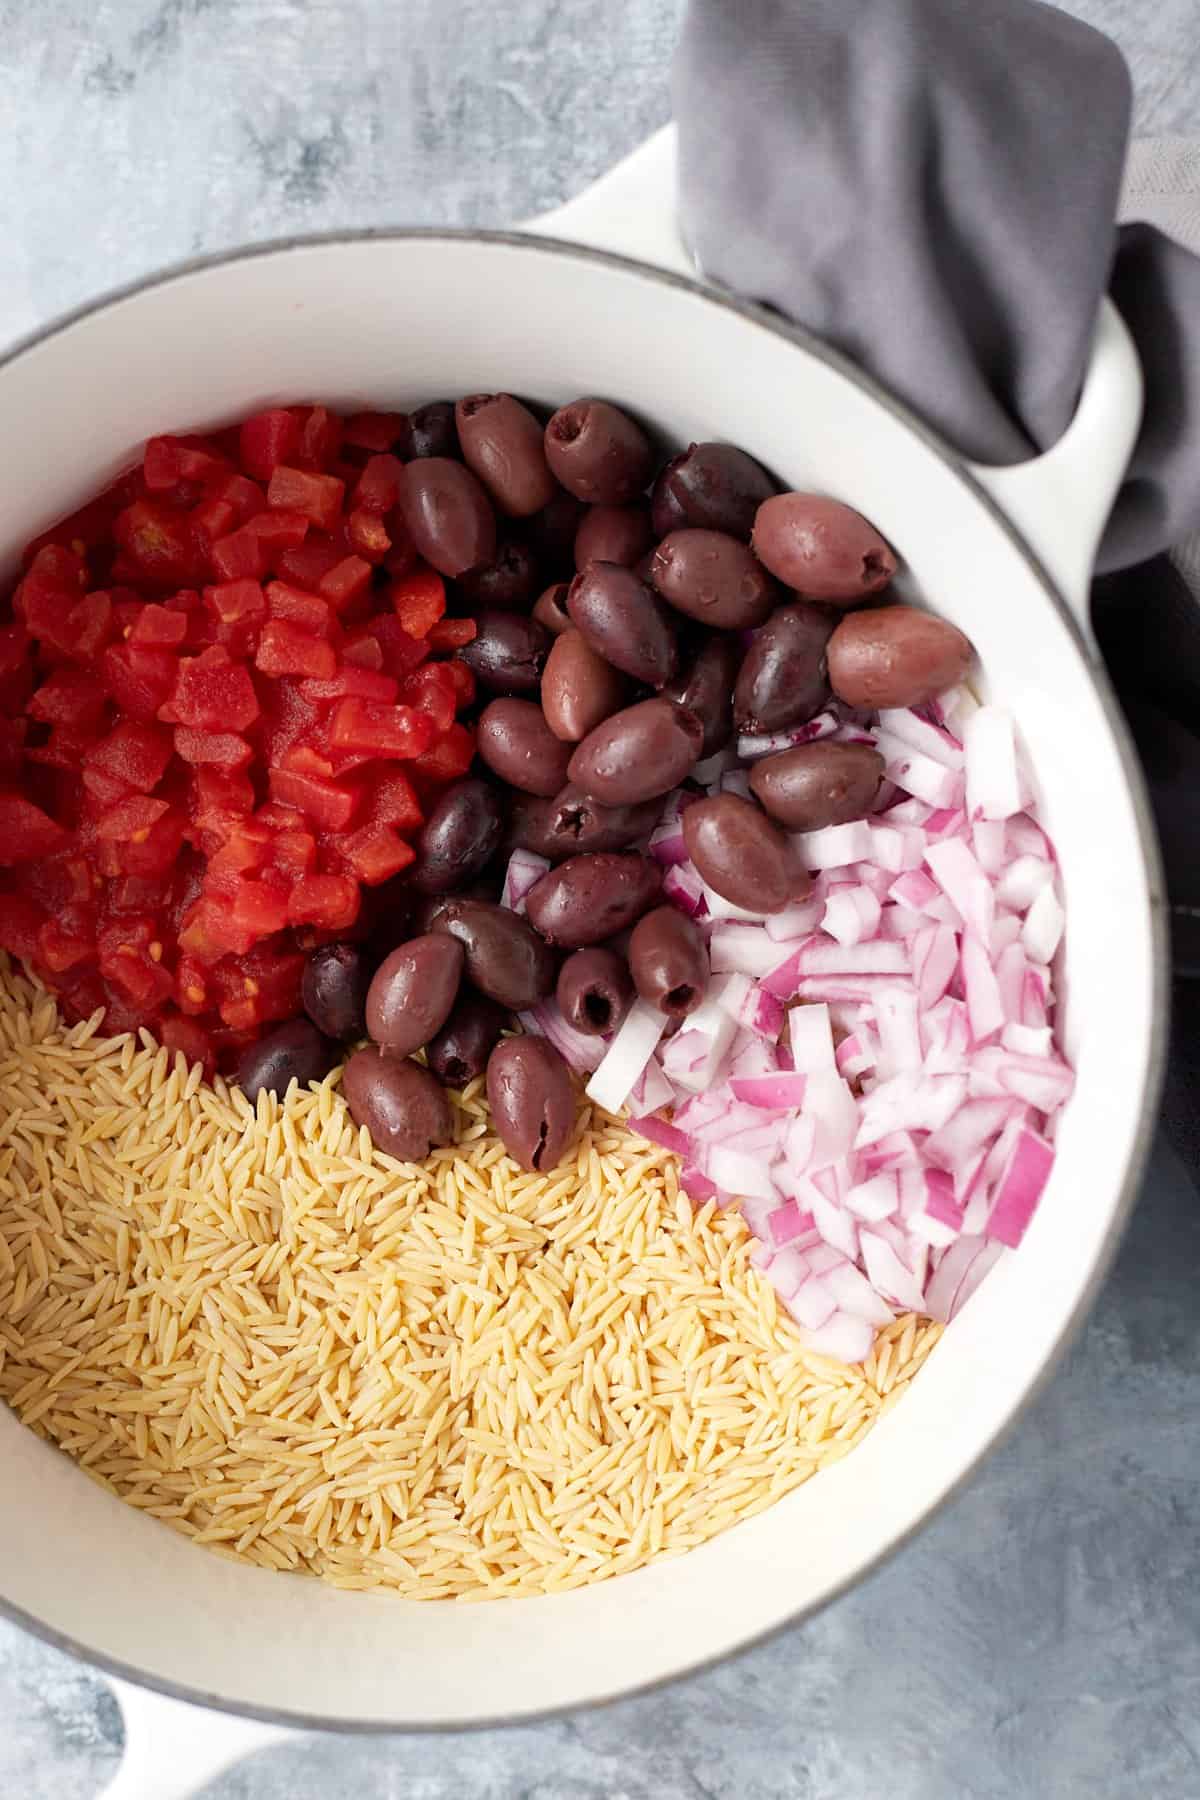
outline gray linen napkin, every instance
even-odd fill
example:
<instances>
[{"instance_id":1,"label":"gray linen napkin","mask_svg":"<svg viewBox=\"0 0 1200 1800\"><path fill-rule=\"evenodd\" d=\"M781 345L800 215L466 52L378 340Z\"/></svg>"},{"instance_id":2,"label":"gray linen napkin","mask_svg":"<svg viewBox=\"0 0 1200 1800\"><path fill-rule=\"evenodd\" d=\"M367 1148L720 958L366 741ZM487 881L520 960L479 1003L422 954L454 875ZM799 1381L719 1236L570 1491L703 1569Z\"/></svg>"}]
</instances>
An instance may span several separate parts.
<instances>
[{"instance_id":1,"label":"gray linen napkin","mask_svg":"<svg viewBox=\"0 0 1200 1800\"><path fill-rule=\"evenodd\" d=\"M848 351L976 461L999 464L1021 461L1055 443L1071 417L1087 360L1099 299L1108 286L1137 340L1146 378L1146 422L1101 550L1102 570L1138 564L1200 530L1200 253L1200 170L1187 146L1138 154L1116 233L1130 117L1130 81L1121 53L1099 31L1031 0L691 0L675 68L682 229L706 276L769 304ZM1193 193L1190 207L1172 198L1181 183Z\"/></svg>"}]
</instances>

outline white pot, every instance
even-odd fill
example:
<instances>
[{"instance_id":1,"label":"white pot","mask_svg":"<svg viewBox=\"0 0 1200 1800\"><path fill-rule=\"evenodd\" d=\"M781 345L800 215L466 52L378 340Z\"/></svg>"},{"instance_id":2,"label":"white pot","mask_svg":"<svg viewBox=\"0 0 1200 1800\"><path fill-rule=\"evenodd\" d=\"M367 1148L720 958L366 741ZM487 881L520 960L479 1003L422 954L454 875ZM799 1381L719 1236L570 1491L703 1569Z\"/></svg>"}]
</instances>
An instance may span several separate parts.
<instances>
[{"instance_id":1,"label":"white pot","mask_svg":"<svg viewBox=\"0 0 1200 1800\"><path fill-rule=\"evenodd\" d=\"M522 234L418 231L312 240L220 258L138 286L38 335L0 366L0 558L130 462L144 437L164 427L207 427L264 404L317 396L341 407L408 406L442 395L505 387L556 402L592 391L632 402L674 439L725 438L745 446L793 485L819 487L861 508L898 547L928 603L966 629L979 649L987 690L1014 711L1037 772L1045 821L1059 849L1068 915L1062 1022L1079 1084L1063 1119L1054 1177L1025 1242L972 1299L906 1398L853 1455L759 1516L683 1558L562 1597L479 1606L410 1603L233 1566L112 1499L0 1408L0 1607L47 1638L146 1688L244 1715L225 1721L126 1688L132 1749L111 1794L171 1800L264 1737L281 1724L431 1728L504 1721L601 1701L704 1665L823 1605L904 1541L966 1479L1036 1390L1097 1292L1135 1192L1156 1102L1165 1023L1161 883L1141 778L1085 620L1092 555L1135 434L1141 397L1136 357L1118 317L1106 304L1076 421L1051 454L1015 470L975 470L841 358L770 316L694 283L670 226L673 142L664 132L558 217L533 228L645 259L640 262Z\"/></svg>"}]
</instances>

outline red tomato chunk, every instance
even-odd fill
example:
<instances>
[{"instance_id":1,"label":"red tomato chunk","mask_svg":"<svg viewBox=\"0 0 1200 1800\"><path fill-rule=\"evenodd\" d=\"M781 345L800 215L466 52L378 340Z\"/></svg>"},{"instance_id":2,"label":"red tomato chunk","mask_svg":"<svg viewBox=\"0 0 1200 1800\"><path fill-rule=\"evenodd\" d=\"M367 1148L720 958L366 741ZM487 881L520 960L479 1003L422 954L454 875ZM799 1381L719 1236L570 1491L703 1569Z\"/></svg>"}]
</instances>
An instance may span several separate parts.
<instances>
[{"instance_id":1,"label":"red tomato chunk","mask_svg":"<svg viewBox=\"0 0 1200 1800\"><path fill-rule=\"evenodd\" d=\"M0 598L0 948L27 960L73 1020L101 1009L107 1030L147 1028L211 1072L229 1066L263 1028L298 1012L306 948L330 935L368 930L362 889L386 883L414 861L413 841L439 791L471 767L475 737L457 716L475 702L474 680L453 653L474 636L474 621L446 618L445 583L418 560L399 517L401 414L365 411L345 421L322 406L270 407L219 433L151 438L137 467L28 547L15 589Z\"/></svg>"}]
</instances>

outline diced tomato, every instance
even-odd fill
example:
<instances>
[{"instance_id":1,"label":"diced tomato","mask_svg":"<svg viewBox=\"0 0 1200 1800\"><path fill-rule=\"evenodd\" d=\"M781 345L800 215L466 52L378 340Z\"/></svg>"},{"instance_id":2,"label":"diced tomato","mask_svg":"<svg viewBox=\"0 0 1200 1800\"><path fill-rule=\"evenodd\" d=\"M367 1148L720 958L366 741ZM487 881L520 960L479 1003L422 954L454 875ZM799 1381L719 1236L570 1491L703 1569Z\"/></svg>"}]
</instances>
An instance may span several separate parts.
<instances>
[{"instance_id":1,"label":"diced tomato","mask_svg":"<svg viewBox=\"0 0 1200 1800\"><path fill-rule=\"evenodd\" d=\"M376 756L402 758L417 756L430 747L436 734L435 725L428 715L412 707L349 698L339 703L332 717L330 729L330 741L334 748L365 751Z\"/></svg>"},{"instance_id":2,"label":"diced tomato","mask_svg":"<svg viewBox=\"0 0 1200 1800\"><path fill-rule=\"evenodd\" d=\"M207 498L214 503L233 507L234 524L241 525L263 512L267 504L265 491L257 482L233 470L227 470L207 486Z\"/></svg>"},{"instance_id":3,"label":"diced tomato","mask_svg":"<svg viewBox=\"0 0 1200 1800\"><path fill-rule=\"evenodd\" d=\"M473 733L456 721L439 740L412 762L410 773L430 783L445 784L458 780L468 772L475 755L475 742Z\"/></svg>"},{"instance_id":4,"label":"diced tomato","mask_svg":"<svg viewBox=\"0 0 1200 1800\"><path fill-rule=\"evenodd\" d=\"M78 771L86 754L93 747L94 739L90 731L80 731L69 727L53 726L47 741L40 746L26 748L23 753L25 760L43 767L66 771ZM3 765L8 779L20 776L21 759L6 756L0 760ZM120 794L114 793L109 797L118 798Z\"/></svg>"},{"instance_id":5,"label":"diced tomato","mask_svg":"<svg viewBox=\"0 0 1200 1800\"><path fill-rule=\"evenodd\" d=\"M227 461L201 439L160 436L147 441L143 459L143 479L149 492L160 492L174 489L184 482L202 482L228 469Z\"/></svg>"},{"instance_id":6,"label":"diced tomato","mask_svg":"<svg viewBox=\"0 0 1200 1800\"><path fill-rule=\"evenodd\" d=\"M0 714L0 786L19 785L25 754L25 740L27 729L27 720L23 717L5 717ZM69 731L68 735L80 743L81 747L88 741L86 733ZM52 729L51 738L62 732L63 727ZM68 763L61 766L69 767L77 766L78 757L75 764Z\"/></svg>"},{"instance_id":7,"label":"diced tomato","mask_svg":"<svg viewBox=\"0 0 1200 1800\"><path fill-rule=\"evenodd\" d=\"M268 613L271 618L285 620L309 633L328 638L333 629L333 612L328 602L314 594L301 590L281 581L272 581L266 587L265 596Z\"/></svg>"},{"instance_id":8,"label":"diced tomato","mask_svg":"<svg viewBox=\"0 0 1200 1800\"><path fill-rule=\"evenodd\" d=\"M129 639L131 643L174 649L183 643L187 635L187 615L178 609L170 609L160 604L150 603L142 607L129 633Z\"/></svg>"},{"instance_id":9,"label":"diced tomato","mask_svg":"<svg viewBox=\"0 0 1200 1800\"><path fill-rule=\"evenodd\" d=\"M348 634L342 654L345 661L380 670L402 678L425 659L428 647L424 639L413 639L394 616L379 613L363 626Z\"/></svg>"},{"instance_id":10,"label":"diced tomato","mask_svg":"<svg viewBox=\"0 0 1200 1800\"><path fill-rule=\"evenodd\" d=\"M404 630L413 638L424 638L444 615L446 602L445 587L442 577L434 570L422 568L393 583L391 591L392 607Z\"/></svg>"},{"instance_id":11,"label":"diced tomato","mask_svg":"<svg viewBox=\"0 0 1200 1800\"><path fill-rule=\"evenodd\" d=\"M70 653L78 662L92 662L114 635L113 613L114 609L111 595L102 589L85 596L72 607L68 622L71 645Z\"/></svg>"},{"instance_id":12,"label":"diced tomato","mask_svg":"<svg viewBox=\"0 0 1200 1800\"><path fill-rule=\"evenodd\" d=\"M6 866L43 859L66 847L69 840L68 832L40 808L22 794L10 791L0 793L0 865Z\"/></svg>"},{"instance_id":13,"label":"diced tomato","mask_svg":"<svg viewBox=\"0 0 1200 1800\"><path fill-rule=\"evenodd\" d=\"M20 894L0 892L0 948L11 954L28 959L34 955L38 946L38 936L46 915L44 909L34 901Z\"/></svg>"},{"instance_id":14,"label":"diced tomato","mask_svg":"<svg viewBox=\"0 0 1200 1800\"><path fill-rule=\"evenodd\" d=\"M330 680L336 672L337 659L332 645L316 635L282 619L271 619L263 628L255 658L256 667L265 675L306 677L318 680Z\"/></svg>"},{"instance_id":15,"label":"diced tomato","mask_svg":"<svg viewBox=\"0 0 1200 1800\"><path fill-rule=\"evenodd\" d=\"M340 519L346 484L337 477L279 464L272 473L267 493L268 506L274 510L302 513L314 526L326 531L333 530Z\"/></svg>"},{"instance_id":16,"label":"diced tomato","mask_svg":"<svg viewBox=\"0 0 1200 1800\"><path fill-rule=\"evenodd\" d=\"M277 408L260 412L243 421L239 429L239 456L246 473L259 481L268 482L277 466L290 460L299 449L301 434L300 422L295 413L289 409Z\"/></svg>"},{"instance_id":17,"label":"diced tomato","mask_svg":"<svg viewBox=\"0 0 1200 1800\"><path fill-rule=\"evenodd\" d=\"M357 882L350 877L327 873L313 873L297 881L290 894L288 904L289 923L294 926L310 924L326 930L345 930L356 922L360 908L360 891Z\"/></svg>"},{"instance_id":18,"label":"diced tomato","mask_svg":"<svg viewBox=\"0 0 1200 1800\"><path fill-rule=\"evenodd\" d=\"M238 523L236 507L229 500L209 494L191 510L192 522L211 544L231 533Z\"/></svg>"},{"instance_id":19,"label":"diced tomato","mask_svg":"<svg viewBox=\"0 0 1200 1800\"><path fill-rule=\"evenodd\" d=\"M203 731L242 731L258 718L260 709L254 687L246 668L232 661L227 651L220 646L204 651L199 657L181 660L169 705L160 709L160 714L170 722Z\"/></svg>"},{"instance_id":20,"label":"diced tomato","mask_svg":"<svg viewBox=\"0 0 1200 1800\"><path fill-rule=\"evenodd\" d=\"M458 693L454 678L445 663L428 663L407 676L401 686L400 695L402 701L426 714L433 722L436 735L441 737L453 724L458 705Z\"/></svg>"},{"instance_id":21,"label":"diced tomato","mask_svg":"<svg viewBox=\"0 0 1200 1800\"><path fill-rule=\"evenodd\" d=\"M266 598L260 582L249 579L243 579L210 586L204 590L204 604L215 620L217 640L235 659L251 654L256 643L258 631L266 616Z\"/></svg>"},{"instance_id":22,"label":"diced tomato","mask_svg":"<svg viewBox=\"0 0 1200 1800\"><path fill-rule=\"evenodd\" d=\"M345 421L344 439L347 444L375 452L382 452L391 450L407 424L407 416L402 413L367 411L352 416Z\"/></svg>"},{"instance_id":23,"label":"diced tomato","mask_svg":"<svg viewBox=\"0 0 1200 1800\"><path fill-rule=\"evenodd\" d=\"M300 448L296 456L296 463L305 469L324 469L337 457L342 443L343 429L340 418L320 405L311 408L302 417Z\"/></svg>"},{"instance_id":24,"label":"diced tomato","mask_svg":"<svg viewBox=\"0 0 1200 1800\"><path fill-rule=\"evenodd\" d=\"M375 778L368 803L367 818L369 824L391 826L402 832L415 833L425 821L417 794L407 776L400 769L385 768Z\"/></svg>"},{"instance_id":25,"label":"diced tomato","mask_svg":"<svg viewBox=\"0 0 1200 1800\"><path fill-rule=\"evenodd\" d=\"M347 516L346 527L347 539L353 551L372 564L380 563L392 546L391 536L379 514L364 507L357 507Z\"/></svg>"},{"instance_id":26,"label":"diced tomato","mask_svg":"<svg viewBox=\"0 0 1200 1800\"><path fill-rule=\"evenodd\" d=\"M170 761L173 748L171 734L161 726L130 720L119 722L104 739L87 752L83 765L84 786L104 799L111 797L114 788L122 795L133 793L149 794L162 778Z\"/></svg>"},{"instance_id":27,"label":"diced tomato","mask_svg":"<svg viewBox=\"0 0 1200 1800\"><path fill-rule=\"evenodd\" d=\"M366 594L370 586L372 575L372 564L357 555L351 555L340 560L321 576L318 585L321 594L340 614Z\"/></svg>"},{"instance_id":28,"label":"diced tomato","mask_svg":"<svg viewBox=\"0 0 1200 1800\"><path fill-rule=\"evenodd\" d=\"M26 710L30 717L44 722L74 727L83 731L95 730L103 719L107 703L106 693L99 681L82 670L68 667L54 669L29 700Z\"/></svg>"},{"instance_id":29,"label":"diced tomato","mask_svg":"<svg viewBox=\"0 0 1200 1800\"><path fill-rule=\"evenodd\" d=\"M74 916L68 917L66 912L46 921L39 930L36 951L37 961L51 974L61 974L86 961L94 961L96 952L94 921L86 922L80 908L70 909Z\"/></svg>"},{"instance_id":30,"label":"diced tomato","mask_svg":"<svg viewBox=\"0 0 1200 1800\"><path fill-rule=\"evenodd\" d=\"M78 555L57 545L48 545L38 551L28 572L16 591L14 609L31 637L66 656L72 655L74 641L70 628L71 613L80 600L86 577L83 561Z\"/></svg>"},{"instance_id":31,"label":"diced tomato","mask_svg":"<svg viewBox=\"0 0 1200 1800\"><path fill-rule=\"evenodd\" d=\"M338 542L311 535L303 544L282 550L276 561L276 573L282 581L312 593L320 592L322 580L344 559L344 551Z\"/></svg>"},{"instance_id":32,"label":"diced tomato","mask_svg":"<svg viewBox=\"0 0 1200 1800\"><path fill-rule=\"evenodd\" d=\"M139 843L148 840L151 829L170 810L168 801L138 794L121 801L103 813L96 824L98 837L124 843Z\"/></svg>"},{"instance_id":33,"label":"diced tomato","mask_svg":"<svg viewBox=\"0 0 1200 1800\"><path fill-rule=\"evenodd\" d=\"M306 698L318 704L325 704L349 697L354 697L386 703L395 701L399 691L399 683L394 677L345 662L330 680L307 680L301 683L301 691Z\"/></svg>"},{"instance_id":34,"label":"diced tomato","mask_svg":"<svg viewBox=\"0 0 1200 1800\"><path fill-rule=\"evenodd\" d=\"M255 798L252 781L243 771L203 764L193 769L191 807L194 824L201 830L227 835L236 821L252 812Z\"/></svg>"},{"instance_id":35,"label":"diced tomato","mask_svg":"<svg viewBox=\"0 0 1200 1800\"><path fill-rule=\"evenodd\" d=\"M216 1067L216 1051L210 1034L192 1019L179 1015L172 1015L163 1019L159 1029L160 1042L173 1054L182 1054L189 1063L202 1065L206 1079L212 1080Z\"/></svg>"},{"instance_id":36,"label":"diced tomato","mask_svg":"<svg viewBox=\"0 0 1200 1800\"><path fill-rule=\"evenodd\" d=\"M353 507L382 517L398 505L403 477L403 465L396 456L389 454L376 454L369 458L357 480L353 496Z\"/></svg>"},{"instance_id":37,"label":"diced tomato","mask_svg":"<svg viewBox=\"0 0 1200 1800\"><path fill-rule=\"evenodd\" d=\"M315 868L317 857L317 843L311 832L302 831L280 831L274 839L271 850L272 865L292 883L311 872Z\"/></svg>"},{"instance_id":38,"label":"diced tomato","mask_svg":"<svg viewBox=\"0 0 1200 1800\"><path fill-rule=\"evenodd\" d=\"M144 877L154 877L170 874L182 849L185 820L181 813L171 810L151 826L143 837L141 832L118 846L117 868L112 872Z\"/></svg>"},{"instance_id":39,"label":"diced tomato","mask_svg":"<svg viewBox=\"0 0 1200 1800\"><path fill-rule=\"evenodd\" d=\"M117 517L113 535L142 578L156 585L175 588L194 584L203 577L207 546L190 518L157 501L137 500Z\"/></svg>"},{"instance_id":40,"label":"diced tomato","mask_svg":"<svg viewBox=\"0 0 1200 1800\"><path fill-rule=\"evenodd\" d=\"M174 687L180 660L170 652L126 643L111 646L103 652L101 666L102 677L110 695L120 711L137 720L153 721Z\"/></svg>"},{"instance_id":41,"label":"diced tomato","mask_svg":"<svg viewBox=\"0 0 1200 1800\"><path fill-rule=\"evenodd\" d=\"M348 828L360 806L363 798L361 786L347 781L337 781L297 770L271 768L268 777L271 797L284 804L296 807L322 829L337 832Z\"/></svg>"},{"instance_id":42,"label":"diced tomato","mask_svg":"<svg viewBox=\"0 0 1200 1800\"><path fill-rule=\"evenodd\" d=\"M477 691L476 679L472 670L464 663L457 659L451 659L444 664L455 688L457 710L461 712L474 704Z\"/></svg>"},{"instance_id":43,"label":"diced tomato","mask_svg":"<svg viewBox=\"0 0 1200 1800\"><path fill-rule=\"evenodd\" d=\"M413 862L416 853L412 846L402 840L391 827L368 825L357 831L340 835L330 841L340 858L360 882L367 886L375 886L399 873Z\"/></svg>"},{"instance_id":44,"label":"diced tomato","mask_svg":"<svg viewBox=\"0 0 1200 1800\"><path fill-rule=\"evenodd\" d=\"M433 624L428 633L428 643L432 651L452 650L461 648L474 640L478 633L478 625L474 619L462 618L443 618Z\"/></svg>"},{"instance_id":45,"label":"diced tomato","mask_svg":"<svg viewBox=\"0 0 1200 1800\"><path fill-rule=\"evenodd\" d=\"M253 759L253 749L246 739L237 734L229 732L207 732L185 727L177 727L174 734L175 750L182 760L193 765L212 765L229 770L243 769Z\"/></svg>"},{"instance_id":46,"label":"diced tomato","mask_svg":"<svg viewBox=\"0 0 1200 1800\"><path fill-rule=\"evenodd\" d=\"M21 623L11 623L0 628L0 715L12 716L18 712L27 700L33 687L34 675L32 648L28 634Z\"/></svg>"},{"instance_id":47,"label":"diced tomato","mask_svg":"<svg viewBox=\"0 0 1200 1800\"><path fill-rule=\"evenodd\" d=\"M244 578L258 580L267 574L268 566L267 550L260 537L243 527L213 542L210 557L213 571L221 582L230 582Z\"/></svg>"}]
</instances>

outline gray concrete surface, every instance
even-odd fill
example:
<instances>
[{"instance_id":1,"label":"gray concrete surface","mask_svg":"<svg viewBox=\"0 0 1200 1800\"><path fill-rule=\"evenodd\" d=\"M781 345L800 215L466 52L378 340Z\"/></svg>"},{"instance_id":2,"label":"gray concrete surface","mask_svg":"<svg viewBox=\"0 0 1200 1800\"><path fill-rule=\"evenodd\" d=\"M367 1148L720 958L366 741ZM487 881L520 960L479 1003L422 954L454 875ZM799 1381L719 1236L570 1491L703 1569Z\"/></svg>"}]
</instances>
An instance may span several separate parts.
<instances>
[{"instance_id":1,"label":"gray concrete surface","mask_svg":"<svg viewBox=\"0 0 1200 1800\"><path fill-rule=\"evenodd\" d=\"M1197 1800L1200 1767L1200 1199L1172 1152L1160 1145L1120 1264L1084 1336L1037 1406L972 1487L892 1566L815 1622L708 1675L663 1694L557 1724L461 1739L295 1740L211 1784L210 1800L637 1800L1103 1800ZM185 254L300 228L404 221L501 222L536 213L575 192L667 115L666 71L680 0L0 0L0 341L101 289ZM86 1669L0 1622L0 1795L5 1800L90 1800L117 1760L120 1720L103 1684ZM1127 51L1137 80L1139 129L1200 133L1200 19L1196 0L1073 0L1070 9L1111 31Z\"/></svg>"}]
</instances>

